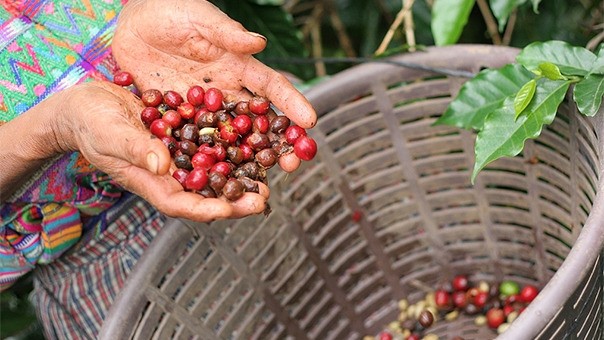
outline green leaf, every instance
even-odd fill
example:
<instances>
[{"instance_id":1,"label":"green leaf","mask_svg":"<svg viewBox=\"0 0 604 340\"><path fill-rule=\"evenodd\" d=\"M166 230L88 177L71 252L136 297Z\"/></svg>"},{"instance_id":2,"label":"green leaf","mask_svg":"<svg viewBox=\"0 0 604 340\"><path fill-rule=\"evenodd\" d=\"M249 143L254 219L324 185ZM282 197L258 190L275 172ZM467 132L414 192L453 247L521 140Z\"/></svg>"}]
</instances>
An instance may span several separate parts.
<instances>
[{"instance_id":1,"label":"green leaf","mask_svg":"<svg viewBox=\"0 0 604 340\"><path fill-rule=\"evenodd\" d=\"M432 9L432 20L431 27L434 38L435 44L439 46L453 44L457 42L468 20L470 14L476 0L435 0Z\"/></svg>"},{"instance_id":2,"label":"green leaf","mask_svg":"<svg viewBox=\"0 0 604 340\"><path fill-rule=\"evenodd\" d=\"M473 78L467 81L461 88L458 94L435 124L450 125L466 129L471 129L480 130L488 114L499 107L508 96L514 95L520 90L522 86L533 78L534 74L530 72L520 65L516 64L510 64L498 69L485 69ZM513 117L513 111L511 115Z\"/></svg>"},{"instance_id":3,"label":"green leaf","mask_svg":"<svg viewBox=\"0 0 604 340\"><path fill-rule=\"evenodd\" d=\"M525 84L518 92L515 97L514 102L515 118L517 119L522 113L529 104L534 96L536 88L536 80L532 79Z\"/></svg>"},{"instance_id":4,"label":"green leaf","mask_svg":"<svg viewBox=\"0 0 604 340\"><path fill-rule=\"evenodd\" d=\"M472 176L472 183L480 171L488 164L502 157L515 156L521 152L527 139L539 137L542 127L551 123L554 119L559 105L563 99L570 85L571 81L553 81L542 77L537 84L534 98L526 109L527 114L514 119L514 96L508 97L500 108L492 112L486 119L482 130L477 134L475 150L475 165Z\"/></svg>"},{"instance_id":5,"label":"green leaf","mask_svg":"<svg viewBox=\"0 0 604 340\"><path fill-rule=\"evenodd\" d=\"M545 62L540 64L539 63L538 69L539 73L544 76L551 80L565 80L568 78L561 74L561 73L559 68L554 64L550 62Z\"/></svg>"},{"instance_id":6,"label":"green leaf","mask_svg":"<svg viewBox=\"0 0 604 340\"><path fill-rule=\"evenodd\" d=\"M525 47L515 59L529 70L538 70L540 64L549 62L557 66L562 74L567 75L572 75L585 76L591 70L596 58L594 54L585 48L573 46L565 42L559 41L550 41L546 42L535 42Z\"/></svg>"},{"instance_id":7,"label":"green leaf","mask_svg":"<svg viewBox=\"0 0 604 340\"><path fill-rule=\"evenodd\" d=\"M539 3L542 1L540 0L531 0L531 1L533 5L533 10L535 13L539 13L538 9Z\"/></svg>"},{"instance_id":8,"label":"green leaf","mask_svg":"<svg viewBox=\"0 0 604 340\"><path fill-rule=\"evenodd\" d=\"M586 116L594 116L599 110L601 106L604 93L604 75L600 74L591 74L576 84L573 91L573 98L577 105L579 111Z\"/></svg>"},{"instance_id":9,"label":"green leaf","mask_svg":"<svg viewBox=\"0 0 604 340\"><path fill-rule=\"evenodd\" d=\"M498 28L500 32L502 32L512 11L520 5L525 3L527 0L490 0L489 2L491 10L498 22Z\"/></svg>"},{"instance_id":10,"label":"green leaf","mask_svg":"<svg viewBox=\"0 0 604 340\"><path fill-rule=\"evenodd\" d=\"M595 61L592 67L592 69L590 73L603 74L604 74L604 48L602 48L598 53L597 59Z\"/></svg>"}]
</instances>

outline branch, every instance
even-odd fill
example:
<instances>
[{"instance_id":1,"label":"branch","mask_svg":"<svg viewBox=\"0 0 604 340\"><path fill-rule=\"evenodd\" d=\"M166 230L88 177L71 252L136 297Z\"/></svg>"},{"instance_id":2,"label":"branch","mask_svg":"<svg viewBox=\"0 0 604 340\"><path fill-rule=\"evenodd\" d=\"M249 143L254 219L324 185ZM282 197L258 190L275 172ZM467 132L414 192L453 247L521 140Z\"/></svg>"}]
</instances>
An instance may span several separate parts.
<instances>
[{"instance_id":1,"label":"branch","mask_svg":"<svg viewBox=\"0 0 604 340\"><path fill-rule=\"evenodd\" d=\"M501 45L502 43L501 38L499 34L497 25L496 21L491 12L489 6L485 0L476 0L477 4L481 12L486 24L489 35L495 45Z\"/></svg>"},{"instance_id":2,"label":"branch","mask_svg":"<svg viewBox=\"0 0 604 340\"><path fill-rule=\"evenodd\" d=\"M403 1L404 3L402 8L397 14L394 21L391 25L378 49L373 54L378 55L384 53L392 39L397 28L400 26L408 12L409 12L410 8L405 5L409 4L404 0Z\"/></svg>"}]
</instances>

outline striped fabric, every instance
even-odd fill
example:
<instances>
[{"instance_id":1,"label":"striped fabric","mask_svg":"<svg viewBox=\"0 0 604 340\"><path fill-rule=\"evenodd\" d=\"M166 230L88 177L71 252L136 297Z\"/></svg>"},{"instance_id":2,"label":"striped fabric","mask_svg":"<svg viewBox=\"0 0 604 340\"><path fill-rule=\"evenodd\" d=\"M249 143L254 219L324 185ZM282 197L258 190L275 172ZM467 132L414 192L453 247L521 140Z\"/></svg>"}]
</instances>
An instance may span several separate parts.
<instances>
[{"instance_id":1,"label":"striped fabric","mask_svg":"<svg viewBox=\"0 0 604 340\"><path fill-rule=\"evenodd\" d=\"M95 80L106 80L116 71L116 65L111 57L110 44L119 11L125 0L10 0L0 2L0 123L8 121L25 112L54 93L79 83ZM86 222L111 207L122 196L122 189L106 175L99 172L79 153L73 152L62 156L47 164L35 174L26 185L0 205L0 291L9 287L20 277L34 268L35 264L50 263L77 243L84 234L100 235L103 225ZM85 230L86 225L95 226L96 230Z\"/></svg>"},{"instance_id":2,"label":"striped fabric","mask_svg":"<svg viewBox=\"0 0 604 340\"><path fill-rule=\"evenodd\" d=\"M114 299L137 261L165 221L164 217L153 209L149 204L137 197L133 196L108 211L107 219L114 219L100 237L87 243L56 260L50 265L38 266L35 272L34 281L35 290L34 295L38 316L44 328L46 339L95 339L99 331L105 316Z\"/></svg>"}]
</instances>

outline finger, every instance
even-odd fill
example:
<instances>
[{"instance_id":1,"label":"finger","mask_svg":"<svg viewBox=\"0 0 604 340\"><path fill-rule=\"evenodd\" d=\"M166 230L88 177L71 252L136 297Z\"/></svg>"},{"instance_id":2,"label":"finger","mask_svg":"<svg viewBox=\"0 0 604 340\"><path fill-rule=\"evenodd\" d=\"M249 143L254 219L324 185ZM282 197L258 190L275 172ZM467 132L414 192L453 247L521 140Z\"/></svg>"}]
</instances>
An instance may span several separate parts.
<instances>
[{"instance_id":1,"label":"finger","mask_svg":"<svg viewBox=\"0 0 604 340\"><path fill-rule=\"evenodd\" d=\"M266 38L258 33L248 31L238 22L232 19L215 6L209 2L205 2L199 5L206 5L210 7L205 9L205 13L210 13L209 15L201 16L197 16L192 19L200 34L206 39L216 46L227 51L237 54L253 54L261 52L266 46Z\"/></svg>"},{"instance_id":2,"label":"finger","mask_svg":"<svg viewBox=\"0 0 604 340\"><path fill-rule=\"evenodd\" d=\"M167 216L186 218L195 221L202 222L206 222L214 220L230 218L234 216L234 208L230 203L221 199L213 198L206 198L196 193L183 191L181 185L169 175L160 176L154 175L142 169L131 167L128 172L117 180L127 189L143 198Z\"/></svg>"},{"instance_id":3,"label":"finger","mask_svg":"<svg viewBox=\"0 0 604 340\"><path fill-rule=\"evenodd\" d=\"M301 164L301 162L300 158L296 156L294 152L290 152L281 156L280 157L278 161L279 166L286 172L290 173L295 171Z\"/></svg>"},{"instance_id":4,"label":"finger","mask_svg":"<svg viewBox=\"0 0 604 340\"><path fill-rule=\"evenodd\" d=\"M242 81L241 85L251 90L254 94L265 96L280 110L286 115L296 124L304 128L311 128L316 124L317 116L315 111L310 103L293 85L285 76L265 65L253 58L250 58L242 75Z\"/></svg>"}]
</instances>

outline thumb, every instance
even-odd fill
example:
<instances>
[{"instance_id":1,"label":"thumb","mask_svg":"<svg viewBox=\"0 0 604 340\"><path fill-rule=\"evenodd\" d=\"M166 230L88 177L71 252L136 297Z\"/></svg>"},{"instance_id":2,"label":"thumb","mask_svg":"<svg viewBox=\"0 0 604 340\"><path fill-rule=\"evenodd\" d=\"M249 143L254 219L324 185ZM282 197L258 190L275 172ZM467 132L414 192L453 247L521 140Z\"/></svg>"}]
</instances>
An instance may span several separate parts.
<instances>
[{"instance_id":1,"label":"thumb","mask_svg":"<svg viewBox=\"0 0 604 340\"><path fill-rule=\"evenodd\" d=\"M130 137L124 139L122 143L116 143L113 152L113 156L128 162L140 168L146 169L150 172L157 175L164 175L169 171L171 160L170 154L168 149L160 139L149 133L132 127L124 134Z\"/></svg>"}]
</instances>

